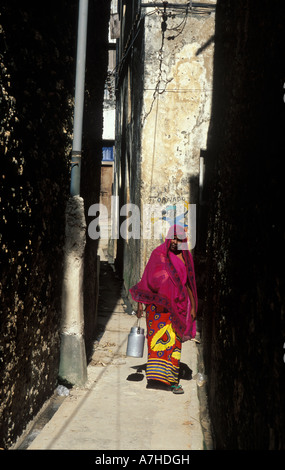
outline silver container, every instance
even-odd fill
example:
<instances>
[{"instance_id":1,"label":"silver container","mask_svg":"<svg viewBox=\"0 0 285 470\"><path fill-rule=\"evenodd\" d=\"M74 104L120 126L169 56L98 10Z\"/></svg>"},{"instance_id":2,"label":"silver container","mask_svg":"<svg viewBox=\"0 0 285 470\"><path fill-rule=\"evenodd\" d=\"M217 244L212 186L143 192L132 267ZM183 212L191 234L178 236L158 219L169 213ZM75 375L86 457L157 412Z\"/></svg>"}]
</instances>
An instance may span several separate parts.
<instances>
[{"instance_id":1,"label":"silver container","mask_svg":"<svg viewBox=\"0 0 285 470\"><path fill-rule=\"evenodd\" d=\"M144 329L137 326L135 327L132 327L129 335L128 336L127 352L126 353L127 356L136 357L143 357L144 346L145 338L144 333Z\"/></svg>"}]
</instances>

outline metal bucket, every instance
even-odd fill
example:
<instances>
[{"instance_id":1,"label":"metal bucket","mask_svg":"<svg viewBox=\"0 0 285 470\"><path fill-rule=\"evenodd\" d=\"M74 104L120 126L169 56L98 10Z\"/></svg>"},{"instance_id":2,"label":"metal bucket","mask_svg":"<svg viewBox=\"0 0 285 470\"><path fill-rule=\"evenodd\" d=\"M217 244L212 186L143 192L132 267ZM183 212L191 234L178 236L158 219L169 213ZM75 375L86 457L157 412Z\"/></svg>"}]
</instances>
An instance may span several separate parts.
<instances>
[{"instance_id":1,"label":"metal bucket","mask_svg":"<svg viewBox=\"0 0 285 470\"><path fill-rule=\"evenodd\" d=\"M144 329L139 326L135 326L137 327L132 327L129 335L128 336L127 352L126 353L127 356L136 357L143 357L144 346L145 338L144 333Z\"/></svg>"}]
</instances>

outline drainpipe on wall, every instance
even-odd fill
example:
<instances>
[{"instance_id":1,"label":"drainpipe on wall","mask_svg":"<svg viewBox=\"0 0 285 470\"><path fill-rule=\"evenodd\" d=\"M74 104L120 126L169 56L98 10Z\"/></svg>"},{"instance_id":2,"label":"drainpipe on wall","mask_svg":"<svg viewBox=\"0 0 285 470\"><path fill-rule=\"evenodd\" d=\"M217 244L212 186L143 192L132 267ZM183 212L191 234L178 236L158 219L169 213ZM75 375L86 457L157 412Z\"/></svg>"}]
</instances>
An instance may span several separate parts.
<instances>
[{"instance_id":1,"label":"drainpipe on wall","mask_svg":"<svg viewBox=\"0 0 285 470\"><path fill-rule=\"evenodd\" d=\"M80 0L79 5L78 33L77 48L76 76L75 89L75 103L74 114L73 137L73 142L71 166L71 176L70 193L72 197L80 194L81 159L82 145L82 128L83 120L84 100L85 78L86 47L87 33L88 5L88 0Z\"/></svg>"},{"instance_id":2,"label":"drainpipe on wall","mask_svg":"<svg viewBox=\"0 0 285 470\"><path fill-rule=\"evenodd\" d=\"M84 332L84 313L83 290L84 266L84 256L86 241L86 224L84 212L84 202L80 194L81 159L82 141L82 130L84 102L86 49L88 6L88 0L79 0L79 7L76 75L75 90L74 127L71 172L70 196L66 209L65 241L64 250L64 264L62 298L61 340L60 351L59 378L62 383L73 385L83 385L87 379L87 365Z\"/></svg>"}]
</instances>

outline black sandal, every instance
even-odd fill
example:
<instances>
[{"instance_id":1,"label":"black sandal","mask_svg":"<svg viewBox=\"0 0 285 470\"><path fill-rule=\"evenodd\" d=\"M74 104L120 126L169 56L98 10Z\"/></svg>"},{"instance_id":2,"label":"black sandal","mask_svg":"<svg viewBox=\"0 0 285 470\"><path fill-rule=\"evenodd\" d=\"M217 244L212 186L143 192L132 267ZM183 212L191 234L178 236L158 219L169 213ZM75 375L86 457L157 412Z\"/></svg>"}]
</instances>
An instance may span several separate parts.
<instances>
[{"instance_id":1,"label":"black sandal","mask_svg":"<svg viewBox=\"0 0 285 470\"><path fill-rule=\"evenodd\" d=\"M163 382L156 380L152 379L148 381L146 388L149 389L164 390L169 391L171 390L170 385L167 384Z\"/></svg>"}]
</instances>

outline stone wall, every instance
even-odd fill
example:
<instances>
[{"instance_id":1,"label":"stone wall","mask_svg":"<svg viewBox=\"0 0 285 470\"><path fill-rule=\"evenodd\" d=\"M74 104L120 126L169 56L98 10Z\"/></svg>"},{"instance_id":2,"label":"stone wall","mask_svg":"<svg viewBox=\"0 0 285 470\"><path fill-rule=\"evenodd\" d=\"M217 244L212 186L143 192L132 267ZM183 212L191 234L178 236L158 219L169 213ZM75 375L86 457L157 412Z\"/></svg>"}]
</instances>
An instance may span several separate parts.
<instances>
[{"instance_id":1,"label":"stone wall","mask_svg":"<svg viewBox=\"0 0 285 470\"><path fill-rule=\"evenodd\" d=\"M201 303L200 315L205 364L208 381L209 406L217 449L285 449L285 437L284 378L285 374L284 351L285 328L284 323L284 212L282 208L283 179L281 166L284 149L285 108L283 90L285 76L284 63L278 56L283 47L284 3L278 0L272 9L272 2L264 0L257 5L251 1L235 1L218 1L216 17L213 100L210 135L205 156L206 167L202 221L207 228L207 243L203 244L203 233L199 239L196 255Z\"/></svg>"},{"instance_id":2,"label":"stone wall","mask_svg":"<svg viewBox=\"0 0 285 470\"><path fill-rule=\"evenodd\" d=\"M35 5L27 7L9 1L1 3L1 184L1 380L1 447L9 446L55 388L58 370L60 303L62 277L62 249L64 238L64 212L68 193L69 173L68 156L70 149L72 126L72 100L74 61L74 40L76 29L76 10L73 3L66 13L67 2L63 2L56 12L49 8L43 15L42 7Z\"/></svg>"},{"instance_id":3,"label":"stone wall","mask_svg":"<svg viewBox=\"0 0 285 470\"><path fill-rule=\"evenodd\" d=\"M0 182L1 212L1 291L0 372L1 377L0 422L0 447L8 449L53 392L57 384L59 360L63 254L65 223L65 210L69 192L70 169L69 162L71 151L78 11L78 1L51 2L46 9L40 4L23 4L11 0L1 2L0 30L1 104L0 108L1 132L1 178ZM90 1L90 15L91 27L88 40L87 84L86 89L87 120L84 126L84 160L82 172L83 182L82 194L85 198L86 213L91 202L99 198L102 122L102 105L105 74L105 50L103 46L107 40L108 2L104 3L103 12L96 10L96 2ZM90 350L95 320L95 307L94 286L96 282L96 245L87 239L84 295L86 322L86 350Z\"/></svg>"}]
</instances>

